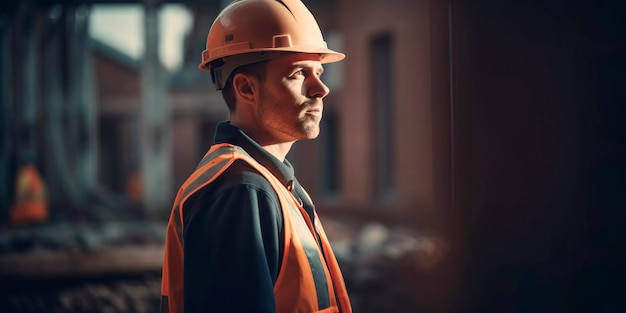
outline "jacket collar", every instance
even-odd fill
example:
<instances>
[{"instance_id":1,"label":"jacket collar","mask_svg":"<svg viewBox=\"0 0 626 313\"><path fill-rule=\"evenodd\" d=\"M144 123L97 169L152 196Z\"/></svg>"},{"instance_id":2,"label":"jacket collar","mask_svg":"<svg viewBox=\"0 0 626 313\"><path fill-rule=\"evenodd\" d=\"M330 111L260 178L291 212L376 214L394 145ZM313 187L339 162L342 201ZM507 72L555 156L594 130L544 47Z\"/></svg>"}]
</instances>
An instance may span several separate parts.
<instances>
[{"instance_id":1,"label":"jacket collar","mask_svg":"<svg viewBox=\"0 0 626 313\"><path fill-rule=\"evenodd\" d=\"M295 178L294 169L290 162L286 159L282 162L263 148L242 130L231 124L229 121L219 122L217 126L214 140L216 144L224 143L228 143L239 146L243 149L258 162L265 167L285 185L291 189L291 186L296 183Z\"/></svg>"}]
</instances>

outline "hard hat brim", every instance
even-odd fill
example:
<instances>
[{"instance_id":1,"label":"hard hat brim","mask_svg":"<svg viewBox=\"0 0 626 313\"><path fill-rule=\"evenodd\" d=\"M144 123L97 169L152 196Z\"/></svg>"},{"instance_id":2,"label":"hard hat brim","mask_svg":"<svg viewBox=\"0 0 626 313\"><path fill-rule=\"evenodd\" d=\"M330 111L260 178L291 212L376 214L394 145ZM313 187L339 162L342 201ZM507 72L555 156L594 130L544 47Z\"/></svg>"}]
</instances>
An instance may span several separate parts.
<instances>
[{"instance_id":1,"label":"hard hat brim","mask_svg":"<svg viewBox=\"0 0 626 313\"><path fill-rule=\"evenodd\" d=\"M336 62L343 60L345 58L345 54L326 48L321 49L318 47L301 47L279 48L269 48L251 49L241 50L239 53L231 51L225 51L219 54L211 53L212 58L208 58L209 51L205 50L203 52L203 56L207 55L207 57L203 57L204 62L201 62L198 66L199 70L210 72L211 70L211 63L216 60L243 54L250 54L268 52L268 53L275 52L308 53L321 55L320 63L324 64Z\"/></svg>"}]
</instances>

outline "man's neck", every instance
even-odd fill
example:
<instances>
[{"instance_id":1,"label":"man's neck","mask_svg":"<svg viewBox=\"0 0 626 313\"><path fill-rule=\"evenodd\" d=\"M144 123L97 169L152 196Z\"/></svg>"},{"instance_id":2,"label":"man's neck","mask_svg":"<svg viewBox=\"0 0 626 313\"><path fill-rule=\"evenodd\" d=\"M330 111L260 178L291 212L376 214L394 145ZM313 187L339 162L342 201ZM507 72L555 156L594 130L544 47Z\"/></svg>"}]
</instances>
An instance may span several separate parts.
<instances>
[{"instance_id":1,"label":"man's neck","mask_svg":"<svg viewBox=\"0 0 626 313\"><path fill-rule=\"evenodd\" d=\"M293 142L284 142L286 143L281 143L265 145L261 143L259 143L263 148L282 162L284 161L293 144Z\"/></svg>"},{"instance_id":2,"label":"man's neck","mask_svg":"<svg viewBox=\"0 0 626 313\"><path fill-rule=\"evenodd\" d=\"M261 132L250 131L246 126L235 119L231 116L230 124L239 128L263 148L282 162L284 161L293 144L295 141L282 142L276 143L264 137Z\"/></svg>"}]
</instances>

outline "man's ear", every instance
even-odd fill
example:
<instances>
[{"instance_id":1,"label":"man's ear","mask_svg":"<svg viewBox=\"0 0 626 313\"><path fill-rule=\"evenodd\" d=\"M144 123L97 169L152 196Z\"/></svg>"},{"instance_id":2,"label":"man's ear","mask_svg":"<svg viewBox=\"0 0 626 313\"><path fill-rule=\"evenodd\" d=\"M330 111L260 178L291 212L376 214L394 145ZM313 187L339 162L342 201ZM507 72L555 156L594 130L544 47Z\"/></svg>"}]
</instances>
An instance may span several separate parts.
<instances>
[{"instance_id":1,"label":"man's ear","mask_svg":"<svg viewBox=\"0 0 626 313\"><path fill-rule=\"evenodd\" d=\"M237 98L241 101L247 104L251 105L256 102L256 96L255 87L256 81L253 77L240 73L234 75L232 80L233 90Z\"/></svg>"}]
</instances>

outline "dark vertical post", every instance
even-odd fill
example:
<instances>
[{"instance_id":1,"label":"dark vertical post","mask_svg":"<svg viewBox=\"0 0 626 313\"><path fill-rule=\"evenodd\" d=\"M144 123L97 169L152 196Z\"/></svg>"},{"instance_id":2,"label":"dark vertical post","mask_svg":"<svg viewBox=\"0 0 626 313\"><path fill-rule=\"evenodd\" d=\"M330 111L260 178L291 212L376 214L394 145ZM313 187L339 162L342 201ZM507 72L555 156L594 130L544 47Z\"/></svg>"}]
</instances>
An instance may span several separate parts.
<instances>
[{"instance_id":1,"label":"dark vertical post","mask_svg":"<svg viewBox=\"0 0 626 313\"><path fill-rule=\"evenodd\" d=\"M14 115L12 103L13 99L13 91L11 87L11 67L12 55L10 47L12 18L8 14L2 13L0 17L0 109L2 113L0 117L0 169L4 174L0 176L0 223L4 222L8 215L8 210L12 196L13 159L12 146L12 116Z\"/></svg>"}]
</instances>

